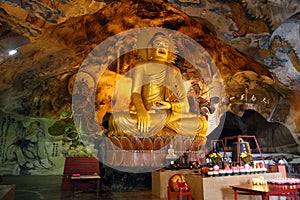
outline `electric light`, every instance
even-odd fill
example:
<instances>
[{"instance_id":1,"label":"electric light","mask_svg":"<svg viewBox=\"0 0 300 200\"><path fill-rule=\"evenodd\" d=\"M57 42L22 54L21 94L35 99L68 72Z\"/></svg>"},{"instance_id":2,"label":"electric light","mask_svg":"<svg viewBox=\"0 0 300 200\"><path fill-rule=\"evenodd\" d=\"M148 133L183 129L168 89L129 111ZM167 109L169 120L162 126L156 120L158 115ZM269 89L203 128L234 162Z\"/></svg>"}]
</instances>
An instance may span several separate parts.
<instances>
[{"instance_id":1,"label":"electric light","mask_svg":"<svg viewBox=\"0 0 300 200\"><path fill-rule=\"evenodd\" d=\"M11 56L17 53L17 50L15 49L11 50L7 53Z\"/></svg>"}]
</instances>

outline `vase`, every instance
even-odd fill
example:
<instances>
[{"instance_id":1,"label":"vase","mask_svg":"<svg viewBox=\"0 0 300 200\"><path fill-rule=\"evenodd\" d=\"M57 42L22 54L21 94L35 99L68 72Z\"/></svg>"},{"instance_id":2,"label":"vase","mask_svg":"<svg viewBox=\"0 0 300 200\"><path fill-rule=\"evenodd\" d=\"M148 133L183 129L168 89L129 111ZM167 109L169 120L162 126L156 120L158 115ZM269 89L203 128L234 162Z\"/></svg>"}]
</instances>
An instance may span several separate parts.
<instances>
[{"instance_id":1,"label":"vase","mask_svg":"<svg viewBox=\"0 0 300 200\"><path fill-rule=\"evenodd\" d=\"M220 167L218 165L214 165L213 168L214 171L218 171Z\"/></svg>"}]
</instances>

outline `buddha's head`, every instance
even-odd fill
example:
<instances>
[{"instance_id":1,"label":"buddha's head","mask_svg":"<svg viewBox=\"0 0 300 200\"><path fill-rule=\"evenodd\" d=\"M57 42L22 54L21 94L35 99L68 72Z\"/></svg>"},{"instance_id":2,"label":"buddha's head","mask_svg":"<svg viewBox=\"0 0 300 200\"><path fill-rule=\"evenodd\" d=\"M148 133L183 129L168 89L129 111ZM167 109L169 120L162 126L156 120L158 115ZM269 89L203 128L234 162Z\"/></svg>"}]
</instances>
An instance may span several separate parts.
<instances>
[{"instance_id":1,"label":"buddha's head","mask_svg":"<svg viewBox=\"0 0 300 200\"><path fill-rule=\"evenodd\" d=\"M147 52L148 56L148 58L152 60L156 60L164 62L168 62L170 60L171 52L169 52L170 48L171 44L170 46L171 41L170 40L165 34L161 32L157 32L157 34L156 32L151 40L150 40Z\"/></svg>"}]
</instances>

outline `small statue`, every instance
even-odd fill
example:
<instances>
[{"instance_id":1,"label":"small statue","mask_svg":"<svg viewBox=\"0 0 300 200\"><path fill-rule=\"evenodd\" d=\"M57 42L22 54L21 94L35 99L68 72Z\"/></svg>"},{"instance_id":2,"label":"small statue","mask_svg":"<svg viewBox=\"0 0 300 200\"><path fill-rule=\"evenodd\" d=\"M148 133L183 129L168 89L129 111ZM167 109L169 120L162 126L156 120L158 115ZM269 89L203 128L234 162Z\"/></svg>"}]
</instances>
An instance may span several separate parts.
<instances>
[{"instance_id":1,"label":"small statue","mask_svg":"<svg viewBox=\"0 0 300 200\"><path fill-rule=\"evenodd\" d=\"M168 155L167 153L166 159L175 159L178 157L176 155L172 144L170 144L170 146L168 150Z\"/></svg>"}]
</instances>

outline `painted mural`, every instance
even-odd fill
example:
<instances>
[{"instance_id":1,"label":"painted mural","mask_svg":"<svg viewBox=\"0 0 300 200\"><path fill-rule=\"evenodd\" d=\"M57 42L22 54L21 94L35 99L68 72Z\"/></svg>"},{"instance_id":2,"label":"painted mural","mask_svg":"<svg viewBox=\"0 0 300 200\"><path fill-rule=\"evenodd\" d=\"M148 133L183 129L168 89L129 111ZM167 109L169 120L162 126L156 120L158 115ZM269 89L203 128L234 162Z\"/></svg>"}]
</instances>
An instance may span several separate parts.
<instances>
[{"instance_id":1,"label":"painted mural","mask_svg":"<svg viewBox=\"0 0 300 200\"><path fill-rule=\"evenodd\" d=\"M13 114L6 114L1 111L2 121L1 119L0 148L1 158L0 166L1 164L0 174L4 175L8 174L17 175L43 175L50 174L55 175L63 173L64 161L64 157L88 157L94 155L95 151L93 146L89 147L79 135L74 126L72 126L73 120L67 111L63 111L60 120L53 120L37 118L31 118Z\"/></svg>"},{"instance_id":2,"label":"painted mural","mask_svg":"<svg viewBox=\"0 0 300 200\"><path fill-rule=\"evenodd\" d=\"M47 173L54 174L61 173L61 168L62 164L57 158L61 156L61 141L52 140L50 136L47 134L47 130L45 126L47 123L40 119L30 119L15 115L8 115L1 112L2 119L1 128L1 174L12 174L16 175L20 174L25 175L32 174L40 174Z\"/></svg>"}]
</instances>

